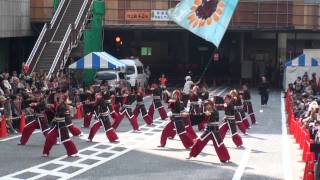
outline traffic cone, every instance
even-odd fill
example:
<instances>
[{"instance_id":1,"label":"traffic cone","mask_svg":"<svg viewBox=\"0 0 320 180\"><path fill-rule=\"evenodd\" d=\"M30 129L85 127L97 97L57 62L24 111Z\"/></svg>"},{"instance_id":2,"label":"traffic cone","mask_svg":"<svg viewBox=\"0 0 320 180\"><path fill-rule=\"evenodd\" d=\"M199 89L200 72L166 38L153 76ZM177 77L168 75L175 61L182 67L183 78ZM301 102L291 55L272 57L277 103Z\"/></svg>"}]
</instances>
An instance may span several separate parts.
<instances>
[{"instance_id":1,"label":"traffic cone","mask_svg":"<svg viewBox=\"0 0 320 180\"><path fill-rule=\"evenodd\" d=\"M76 111L76 119L82 119L82 116L81 105L77 105L76 108L77 106Z\"/></svg>"},{"instance_id":2,"label":"traffic cone","mask_svg":"<svg viewBox=\"0 0 320 180\"><path fill-rule=\"evenodd\" d=\"M24 112L22 112L21 115L20 122L20 126L19 131L21 134L26 124Z\"/></svg>"},{"instance_id":3,"label":"traffic cone","mask_svg":"<svg viewBox=\"0 0 320 180\"><path fill-rule=\"evenodd\" d=\"M0 137L3 138L8 136L8 134L6 124L6 119L4 115L3 114L2 119L0 125Z\"/></svg>"}]
</instances>

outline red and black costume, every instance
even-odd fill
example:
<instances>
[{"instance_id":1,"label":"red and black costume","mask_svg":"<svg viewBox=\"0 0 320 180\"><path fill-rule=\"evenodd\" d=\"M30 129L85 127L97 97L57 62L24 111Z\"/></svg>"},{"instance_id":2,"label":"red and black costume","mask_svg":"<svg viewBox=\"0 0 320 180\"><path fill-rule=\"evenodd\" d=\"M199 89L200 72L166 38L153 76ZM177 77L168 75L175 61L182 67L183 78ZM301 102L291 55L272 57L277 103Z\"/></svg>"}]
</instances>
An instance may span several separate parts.
<instances>
[{"instance_id":1,"label":"red and black costume","mask_svg":"<svg viewBox=\"0 0 320 180\"><path fill-rule=\"evenodd\" d=\"M256 118L254 113L253 108L251 101L251 96L249 90L245 90L240 94L242 94L243 102L243 108L246 113L247 113L251 120L252 125L253 124L256 124Z\"/></svg>"},{"instance_id":2,"label":"red and black costume","mask_svg":"<svg viewBox=\"0 0 320 180\"><path fill-rule=\"evenodd\" d=\"M92 141L96 133L100 128L102 126L103 126L107 137L110 142L113 142L117 140L119 138L118 137L115 131L112 126L111 121L111 114L116 112L112 109L111 100L111 95L109 91L107 91L103 93L103 97L98 99L95 105L95 113L97 117L97 120L92 127L90 131L88 139L90 140L88 141Z\"/></svg>"},{"instance_id":3,"label":"red and black costume","mask_svg":"<svg viewBox=\"0 0 320 180\"><path fill-rule=\"evenodd\" d=\"M76 126L73 124L72 119L70 112L70 108L68 108L65 114L65 122L68 129L73 136L80 136L82 133L80 129Z\"/></svg>"},{"instance_id":4,"label":"red and black costume","mask_svg":"<svg viewBox=\"0 0 320 180\"><path fill-rule=\"evenodd\" d=\"M162 91L160 87L158 87L151 89L152 91L153 97L153 101L149 108L149 109L148 113L151 118L153 119L155 109L157 109L162 120L164 120L168 118L167 114L161 102L161 97Z\"/></svg>"},{"instance_id":5,"label":"red and black costume","mask_svg":"<svg viewBox=\"0 0 320 180\"><path fill-rule=\"evenodd\" d=\"M226 134L229 129L231 130L232 138L233 141L237 147L241 146L243 144L242 139L238 133L237 130L235 118L235 113L233 101L231 100L232 101L224 105L225 116L222 124L219 129L220 135L223 140Z\"/></svg>"},{"instance_id":6,"label":"red and black costume","mask_svg":"<svg viewBox=\"0 0 320 180\"><path fill-rule=\"evenodd\" d=\"M133 113L134 113L135 117L138 117L141 111L141 114L146 124L151 125L153 122L153 118L151 118L147 111L143 100L143 96L144 96L143 92L138 92L136 96L136 99L137 103Z\"/></svg>"},{"instance_id":7,"label":"red and black costume","mask_svg":"<svg viewBox=\"0 0 320 180\"><path fill-rule=\"evenodd\" d=\"M114 129L117 129L124 117L125 115L128 118L133 128L133 130L139 130L139 126L138 124L137 117L133 114L132 107L134 105L132 105L136 99L134 94L132 93L128 93L130 94L126 94L123 96L124 102L121 108L120 109L120 118L115 121L112 126L113 126Z\"/></svg>"},{"instance_id":8,"label":"red and black costume","mask_svg":"<svg viewBox=\"0 0 320 180\"><path fill-rule=\"evenodd\" d=\"M245 118L245 111L244 113L242 102L240 97L238 96L234 97L233 98L235 113L235 117L236 123L238 127L242 133L246 134L246 130L249 126L249 124L247 118Z\"/></svg>"},{"instance_id":9,"label":"red and black costume","mask_svg":"<svg viewBox=\"0 0 320 180\"><path fill-rule=\"evenodd\" d=\"M45 137L46 137L48 132L49 132L50 128L48 124L48 121L45 114L46 109L46 103L43 99L38 102L33 103L34 105L30 107L34 109L33 118L33 120L26 125L22 132L22 135L20 141L20 145L25 145L29 139L31 135L35 129L41 129L42 132Z\"/></svg>"},{"instance_id":10,"label":"red and black costume","mask_svg":"<svg viewBox=\"0 0 320 180\"><path fill-rule=\"evenodd\" d=\"M120 91L122 90L118 88L117 87L115 91L114 102L113 107L116 112L118 113L120 112L120 108L123 104L123 96L122 96Z\"/></svg>"},{"instance_id":11,"label":"red and black costume","mask_svg":"<svg viewBox=\"0 0 320 180\"><path fill-rule=\"evenodd\" d=\"M84 116L84 122L83 126L84 128L88 128L90 127L90 123L93 115L94 107L94 97L92 93L86 93L86 97L84 98L86 98L83 104Z\"/></svg>"},{"instance_id":12,"label":"red and black costume","mask_svg":"<svg viewBox=\"0 0 320 180\"><path fill-rule=\"evenodd\" d=\"M198 125L198 129L201 131L205 129L205 123L207 122L207 118L204 114L204 109L203 104L208 100L209 96L209 94L203 93L205 94L200 94L200 96L194 93L192 93L192 94L190 97L190 110L189 110L191 122L192 126L197 125ZM201 101L198 100L201 99Z\"/></svg>"},{"instance_id":13,"label":"red and black costume","mask_svg":"<svg viewBox=\"0 0 320 180\"><path fill-rule=\"evenodd\" d=\"M212 140L214 147L219 158L221 162L225 162L231 159L230 158L230 157L227 149L223 142L223 140L220 135L219 132L219 112L215 109L208 118L207 128L206 129L203 133L197 140L195 144L193 146L189 154L189 157L195 157L200 153L210 140Z\"/></svg>"},{"instance_id":14,"label":"red and black costume","mask_svg":"<svg viewBox=\"0 0 320 180\"><path fill-rule=\"evenodd\" d=\"M53 119L52 126L46 137L46 140L44 145L43 154L44 156L48 156L52 147L56 142L58 137L60 138L61 143L63 143L66 149L68 157L74 155L78 152L76 147L72 140L71 140L69 136L69 132L65 122L67 110L68 110L67 104L65 102L61 102L57 107L56 109L55 118Z\"/></svg>"},{"instance_id":15,"label":"red and black costume","mask_svg":"<svg viewBox=\"0 0 320 180\"><path fill-rule=\"evenodd\" d=\"M180 113L184 110L184 108L183 103L179 100L174 100L176 101L170 103L169 106L172 112L172 115L169 122L164 128L162 132L160 142L160 146L163 147L167 144L166 143L168 137L172 137L172 131L176 130L176 133L180 138L185 148L190 148L193 144L193 140L191 136L187 131L185 127L185 118L182 117Z\"/></svg>"}]
</instances>

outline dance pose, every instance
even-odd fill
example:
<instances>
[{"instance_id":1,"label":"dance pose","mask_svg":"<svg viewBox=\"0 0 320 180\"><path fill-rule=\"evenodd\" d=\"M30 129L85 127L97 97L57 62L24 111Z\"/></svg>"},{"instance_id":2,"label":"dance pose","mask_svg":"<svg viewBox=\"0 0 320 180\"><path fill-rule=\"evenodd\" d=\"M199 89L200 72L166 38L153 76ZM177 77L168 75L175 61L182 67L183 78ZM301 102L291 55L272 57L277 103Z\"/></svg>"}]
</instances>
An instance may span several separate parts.
<instances>
[{"instance_id":1,"label":"dance pose","mask_svg":"<svg viewBox=\"0 0 320 180\"><path fill-rule=\"evenodd\" d=\"M91 142L94 137L96 133L100 128L102 125L104 128L106 136L110 142L115 142L118 138L118 137L116 133L111 124L111 120L110 120L112 112L113 113L115 113L111 105L111 96L110 91L107 90L101 93L103 94L98 96L96 99L95 106L95 113L97 120L94 124L90 130L88 141L90 141Z\"/></svg>"},{"instance_id":2,"label":"dance pose","mask_svg":"<svg viewBox=\"0 0 320 180\"><path fill-rule=\"evenodd\" d=\"M203 149L207 144L210 139L213 143L213 145L218 156L221 162L226 162L230 160L230 157L227 149L223 142L223 140L220 135L219 132L219 112L215 109L214 108L212 104L207 102L204 106L205 106L205 114L208 118L207 128L206 129L203 133L197 140L191 149L188 159L192 158L190 157L195 157L199 154L200 154Z\"/></svg>"},{"instance_id":3,"label":"dance pose","mask_svg":"<svg viewBox=\"0 0 320 180\"><path fill-rule=\"evenodd\" d=\"M141 114L146 124L151 125L153 122L153 120L150 116L147 111L143 100L144 94L144 92L142 88L139 88L137 92L136 99L137 99L137 103L133 113L134 113L135 117L138 117L141 111Z\"/></svg>"}]
</instances>

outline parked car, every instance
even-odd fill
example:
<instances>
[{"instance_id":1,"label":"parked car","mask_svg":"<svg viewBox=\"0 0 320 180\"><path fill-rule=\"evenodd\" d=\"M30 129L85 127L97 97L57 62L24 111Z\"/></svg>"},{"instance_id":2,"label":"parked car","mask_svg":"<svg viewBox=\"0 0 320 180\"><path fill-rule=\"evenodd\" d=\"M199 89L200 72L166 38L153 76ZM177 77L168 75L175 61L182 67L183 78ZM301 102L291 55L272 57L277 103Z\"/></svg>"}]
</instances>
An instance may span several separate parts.
<instances>
[{"instance_id":1,"label":"parked car","mask_svg":"<svg viewBox=\"0 0 320 180\"><path fill-rule=\"evenodd\" d=\"M121 88L126 87L130 87L130 83L126 80L126 76L125 73L119 71L111 70L106 70L104 71L100 71L95 74L94 80L96 84L100 84L103 80L107 82L110 87L111 85L111 88L117 88L117 87Z\"/></svg>"},{"instance_id":2,"label":"parked car","mask_svg":"<svg viewBox=\"0 0 320 180\"><path fill-rule=\"evenodd\" d=\"M145 87L149 84L148 83L147 79L148 77L144 69L144 67L140 60L138 59L122 59L119 61L127 65L126 75L127 75L129 83L130 82L131 87Z\"/></svg>"}]
</instances>

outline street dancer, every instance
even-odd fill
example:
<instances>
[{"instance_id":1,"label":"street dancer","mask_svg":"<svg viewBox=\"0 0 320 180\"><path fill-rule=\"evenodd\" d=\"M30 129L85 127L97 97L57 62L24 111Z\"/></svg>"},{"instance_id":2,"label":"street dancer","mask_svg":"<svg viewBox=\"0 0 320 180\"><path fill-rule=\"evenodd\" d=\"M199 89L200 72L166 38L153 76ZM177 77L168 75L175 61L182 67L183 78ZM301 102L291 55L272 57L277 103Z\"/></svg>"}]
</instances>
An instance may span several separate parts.
<instances>
[{"instance_id":1,"label":"street dancer","mask_svg":"<svg viewBox=\"0 0 320 180\"><path fill-rule=\"evenodd\" d=\"M219 132L219 113L210 102L206 102L204 106L205 106L205 114L208 118L207 128L206 129L203 133L197 140L191 149L188 159L192 158L190 157L195 157L199 154L200 154L203 149L207 144L210 139L212 141L216 152L220 160L220 161L224 163L229 161L230 157L227 149L223 142L223 140L220 135Z\"/></svg>"},{"instance_id":2,"label":"street dancer","mask_svg":"<svg viewBox=\"0 0 320 180\"><path fill-rule=\"evenodd\" d=\"M161 99L162 91L160 87L156 84L153 84L151 88L152 94L153 92L153 103L150 105L148 113L151 118L153 119L155 109L157 109L162 120L164 120L168 118L167 114L162 104Z\"/></svg>"},{"instance_id":3,"label":"street dancer","mask_svg":"<svg viewBox=\"0 0 320 180\"><path fill-rule=\"evenodd\" d=\"M92 127L89 134L88 141L90 141L91 142L94 137L96 133L100 128L102 125L104 128L106 136L110 142L115 142L118 138L118 137L116 133L111 124L111 119L110 121L111 113L115 113L111 105L111 95L110 91L106 90L102 92L102 95L98 95L96 98L95 107L95 115L97 119L97 120Z\"/></svg>"},{"instance_id":4,"label":"street dancer","mask_svg":"<svg viewBox=\"0 0 320 180\"><path fill-rule=\"evenodd\" d=\"M241 90L239 94L241 95L241 96L243 100L243 107L245 112L247 113L251 120L251 124L256 124L257 122L256 123L256 118L254 113L253 108L251 101L251 97L250 92L248 89L247 85L244 84L242 87L242 92Z\"/></svg>"},{"instance_id":5,"label":"street dancer","mask_svg":"<svg viewBox=\"0 0 320 180\"><path fill-rule=\"evenodd\" d=\"M34 131L36 129L41 129L42 132L45 137L46 137L50 129L47 118L46 117L45 112L47 108L47 105L43 97L43 95L40 91L36 91L34 94L34 102L30 104L30 105L33 110L33 120L26 125L22 132L22 134L19 145L25 145L29 139L31 135Z\"/></svg>"},{"instance_id":6,"label":"street dancer","mask_svg":"<svg viewBox=\"0 0 320 180\"><path fill-rule=\"evenodd\" d=\"M67 98L63 97L58 104L57 108L56 109L55 118L53 119L52 126L46 137L46 139L43 150L43 156L45 157L49 156L50 151L52 147L56 142L58 137L59 137L60 142L64 144L68 156L73 156L77 154L77 149L75 145L69 136L69 132L65 122L66 116L66 114L68 107L69 102L67 102Z\"/></svg>"},{"instance_id":7,"label":"street dancer","mask_svg":"<svg viewBox=\"0 0 320 180\"><path fill-rule=\"evenodd\" d=\"M230 96L229 94L225 96L224 101L225 102L224 106L225 116L222 124L219 129L219 132L222 139L224 139L225 136L228 130L230 130L232 135L232 139L234 143L237 147L241 147L243 143L242 140L242 139L238 133L235 120L235 113L234 106L231 95Z\"/></svg>"},{"instance_id":8,"label":"street dancer","mask_svg":"<svg viewBox=\"0 0 320 180\"><path fill-rule=\"evenodd\" d=\"M158 147L165 147L167 139L167 138L171 136L172 131L175 129L182 142L183 146L188 149L189 148L193 145L193 140L190 136L190 134L186 131L185 126L185 118L189 116L187 112L183 112L184 109L183 104L181 100L181 93L179 90L175 90L172 95L173 97L169 101L169 106L172 112L172 115L169 122L164 128L162 132L160 142L160 146Z\"/></svg>"},{"instance_id":9,"label":"street dancer","mask_svg":"<svg viewBox=\"0 0 320 180\"><path fill-rule=\"evenodd\" d=\"M249 126L249 122L248 121L246 117L245 119L245 114L243 110L243 105L241 99L236 90L232 90L231 92L230 90L230 95L232 96L234 105L235 113L236 124L240 131L244 134L246 134L246 130Z\"/></svg>"},{"instance_id":10,"label":"street dancer","mask_svg":"<svg viewBox=\"0 0 320 180\"><path fill-rule=\"evenodd\" d=\"M143 119L147 125L151 125L153 122L153 120L148 113L146 109L145 104L143 100L144 94L145 94L143 90L143 88L139 88L136 95L137 101L137 103L133 113L134 113L135 117L138 117L141 111L141 114L143 118Z\"/></svg>"}]
</instances>

